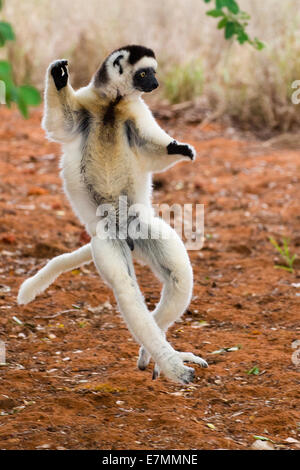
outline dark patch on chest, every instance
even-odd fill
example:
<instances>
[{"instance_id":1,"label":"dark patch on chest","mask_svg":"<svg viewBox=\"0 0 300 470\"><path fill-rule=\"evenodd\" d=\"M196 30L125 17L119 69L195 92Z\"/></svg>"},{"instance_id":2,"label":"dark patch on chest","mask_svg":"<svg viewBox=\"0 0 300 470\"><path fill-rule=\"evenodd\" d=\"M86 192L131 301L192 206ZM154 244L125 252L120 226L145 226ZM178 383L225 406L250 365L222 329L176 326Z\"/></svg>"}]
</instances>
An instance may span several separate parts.
<instances>
[{"instance_id":1,"label":"dark patch on chest","mask_svg":"<svg viewBox=\"0 0 300 470\"><path fill-rule=\"evenodd\" d=\"M103 124L107 126L108 125L114 125L116 118L116 107L121 100L122 98L122 96L116 96L118 97L114 100L110 101L110 102L105 110L103 117Z\"/></svg>"},{"instance_id":2,"label":"dark patch on chest","mask_svg":"<svg viewBox=\"0 0 300 470\"><path fill-rule=\"evenodd\" d=\"M96 205L96 206L100 206L100 205L105 203L106 202L104 198L97 192L92 184L87 182L86 177L84 174L84 181L89 194L92 200Z\"/></svg>"},{"instance_id":3,"label":"dark patch on chest","mask_svg":"<svg viewBox=\"0 0 300 470\"><path fill-rule=\"evenodd\" d=\"M80 135L81 133L82 140L81 145L82 151L84 151L90 132L92 124L93 118L93 117L90 112L86 109L83 108L78 111L76 111L76 130Z\"/></svg>"},{"instance_id":4,"label":"dark patch on chest","mask_svg":"<svg viewBox=\"0 0 300 470\"><path fill-rule=\"evenodd\" d=\"M145 145L146 144L146 140L140 135L137 128L135 124L132 120L127 120L124 125L125 126L125 130L128 143L130 147L135 147L133 146L141 147Z\"/></svg>"},{"instance_id":5,"label":"dark patch on chest","mask_svg":"<svg viewBox=\"0 0 300 470\"><path fill-rule=\"evenodd\" d=\"M84 142L85 143L88 137L90 130L92 121L92 117L91 113L87 110L83 108L82 109L76 112L77 116L77 133L78 131L82 135Z\"/></svg>"}]
</instances>

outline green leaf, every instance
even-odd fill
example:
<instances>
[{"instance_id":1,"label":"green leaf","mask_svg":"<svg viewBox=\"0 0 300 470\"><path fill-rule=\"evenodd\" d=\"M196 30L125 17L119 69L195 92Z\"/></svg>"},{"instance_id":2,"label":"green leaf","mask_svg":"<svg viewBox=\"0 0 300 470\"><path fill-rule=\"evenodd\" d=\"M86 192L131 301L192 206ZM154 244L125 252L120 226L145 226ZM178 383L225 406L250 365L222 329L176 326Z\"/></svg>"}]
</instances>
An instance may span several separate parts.
<instances>
[{"instance_id":1,"label":"green leaf","mask_svg":"<svg viewBox=\"0 0 300 470\"><path fill-rule=\"evenodd\" d=\"M253 367L253 368L248 371L247 372L248 375L259 375L260 372L258 367L256 366Z\"/></svg>"},{"instance_id":2,"label":"green leaf","mask_svg":"<svg viewBox=\"0 0 300 470\"><path fill-rule=\"evenodd\" d=\"M224 16L224 14L221 10L213 9L214 10L209 10L206 14L206 15L214 17L217 17Z\"/></svg>"},{"instance_id":3,"label":"green leaf","mask_svg":"<svg viewBox=\"0 0 300 470\"><path fill-rule=\"evenodd\" d=\"M20 111L25 118L29 118L28 107L26 103L22 97L20 93L18 93L17 100L17 104Z\"/></svg>"},{"instance_id":4,"label":"green leaf","mask_svg":"<svg viewBox=\"0 0 300 470\"><path fill-rule=\"evenodd\" d=\"M225 17L219 21L218 25L218 29L222 29L222 28L226 27L226 25L228 21L229 20Z\"/></svg>"},{"instance_id":5,"label":"green leaf","mask_svg":"<svg viewBox=\"0 0 300 470\"><path fill-rule=\"evenodd\" d=\"M9 109L12 100L11 96L11 92L6 86L6 105Z\"/></svg>"},{"instance_id":6,"label":"green leaf","mask_svg":"<svg viewBox=\"0 0 300 470\"><path fill-rule=\"evenodd\" d=\"M222 9L225 5L226 7L226 0L216 0L216 9Z\"/></svg>"},{"instance_id":7,"label":"green leaf","mask_svg":"<svg viewBox=\"0 0 300 470\"><path fill-rule=\"evenodd\" d=\"M234 14L238 14L239 12L239 7L236 1L234 0L226 0L225 2L225 6L227 6L228 10Z\"/></svg>"},{"instance_id":8,"label":"green leaf","mask_svg":"<svg viewBox=\"0 0 300 470\"><path fill-rule=\"evenodd\" d=\"M290 267L282 265L275 265L273 266L277 269L282 269L287 271L291 273L295 272L294 271L292 267Z\"/></svg>"},{"instance_id":9,"label":"green leaf","mask_svg":"<svg viewBox=\"0 0 300 470\"><path fill-rule=\"evenodd\" d=\"M12 28L10 24L6 22L0 22L0 34L4 39L5 40L14 40L15 38L15 36Z\"/></svg>"},{"instance_id":10,"label":"green leaf","mask_svg":"<svg viewBox=\"0 0 300 470\"><path fill-rule=\"evenodd\" d=\"M241 44L248 43L258 50L264 49L265 44L257 38L252 39L247 33L245 29L248 25L248 20L250 19L250 15L246 12L240 10L237 0L215 0L215 9L210 10L205 14L216 18L224 16L219 22L217 28L221 29L225 28L225 38L228 40L235 36L235 39ZM223 11L224 7L228 9L228 13ZM204 0L205 3L210 3L210 0ZM234 15L239 15L235 17Z\"/></svg>"},{"instance_id":11,"label":"green leaf","mask_svg":"<svg viewBox=\"0 0 300 470\"><path fill-rule=\"evenodd\" d=\"M288 243L289 245L289 240L288 240L284 238L283 240L284 252L285 256L288 258L290 257L290 253Z\"/></svg>"},{"instance_id":12,"label":"green leaf","mask_svg":"<svg viewBox=\"0 0 300 470\"><path fill-rule=\"evenodd\" d=\"M6 89L6 104L9 108L12 101L16 101L17 94L16 92L16 88L14 85L12 80L10 79L4 78L3 82L4 81Z\"/></svg>"},{"instance_id":13,"label":"green leaf","mask_svg":"<svg viewBox=\"0 0 300 470\"><path fill-rule=\"evenodd\" d=\"M238 33L238 37L237 38L240 44L242 44L248 41L249 40L249 36L246 34L244 30L242 30Z\"/></svg>"},{"instance_id":14,"label":"green leaf","mask_svg":"<svg viewBox=\"0 0 300 470\"><path fill-rule=\"evenodd\" d=\"M217 429L216 428L214 424L210 423L206 423L206 426L213 430Z\"/></svg>"},{"instance_id":15,"label":"green leaf","mask_svg":"<svg viewBox=\"0 0 300 470\"><path fill-rule=\"evenodd\" d=\"M225 37L226 39L230 39L235 33L235 23L231 21L228 21L225 28Z\"/></svg>"},{"instance_id":16,"label":"green leaf","mask_svg":"<svg viewBox=\"0 0 300 470\"><path fill-rule=\"evenodd\" d=\"M20 95L27 105L34 106L38 106L41 102L41 97L39 92L33 87L28 85L24 85L19 87L19 93Z\"/></svg>"},{"instance_id":17,"label":"green leaf","mask_svg":"<svg viewBox=\"0 0 300 470\"><path fill-rule=\"evenodd\" d=\"M5 79L11 79L12 71L10 63L6 61L0 61L0 79L4 80L5 82Z\"/></svg>"},{"instance_id":18,"label":"green leaf","mask_svg":"<svg viewBox=\"0 0 300 470\"><path fill-rule=\"evenodd\" d=\"M252 437L256 440L267 441L273 442L270 438L262 436L256 435L255 435Z\"/></svg>"},{"instance_id":19,"label":"green leaf","mask_svg":"<svg viewBox=\"0 0 300 470\"><path fill-rule=\"evenodd\" d=\"M271 243L276 249L280 254L283 254L283 250L282 250L277 242L273 237L269 237L269 239Z\"/></svg>"},{"instance_id":20,"label":"green leaf","mask_svg":"<svg viewBox=\"0 0 300 470\"><path fill-rule=\"evenodd\" d=\"M15 95L13 100L17 103L19 109L24 118L26 118L26 120L29 116L28 108L28 104L26 101L26 100L23 95L25 93L22 91L22 87L15 87Z\"/></svg>"},{"instance_id":21,"label":"green leaf","mask_svg":"<svg viewBox=\"0 0 300 470\"><path fill-rule=\"evenodd\" d=\"M292 273L294 272L293 268L293 264L297 256L296 254L292 255L291 255L289 247L289 244L290 240L286 238L283 238L283 248L281 248L279 244L277 242L273 237L269 237L269 239L271 243L280 254L284 260L286 264L287 265L275 265L276 270L277 269L283 269Z\"/></svg>"},{"instance_id":22,"label":"green leaf","mask_svg":"<svg viewBox=\"0 0 300 470\"><path fill-rule=\"evenodd\" d=\"M225 347L218 350L216 350L209 354L220 354L228 352L232 352L237 351L243 347L240 345L236 345L238 346L230 347Z\"/></svg>"},{"instance_id":23,"label":"green leaf","mask_svg":"<svg viewBox=\"0 0 300 470\"><path fill-rule=\"evenodd\" d=\"M266 47L264 43L257 38L254 39L254 44L257 50L261 50L265 48Z\"/></svg>"},{"instance_id":24,"label":"green leaf","mask_svg":"<svg viewBox=\"0 0 300 470\"><path fill-rule=\"evenodd\" d=\"M243 20L250 20L250 18L251 18L249 14L243 11L240 11L240 19Z\"/></svg>"}]
</instances>

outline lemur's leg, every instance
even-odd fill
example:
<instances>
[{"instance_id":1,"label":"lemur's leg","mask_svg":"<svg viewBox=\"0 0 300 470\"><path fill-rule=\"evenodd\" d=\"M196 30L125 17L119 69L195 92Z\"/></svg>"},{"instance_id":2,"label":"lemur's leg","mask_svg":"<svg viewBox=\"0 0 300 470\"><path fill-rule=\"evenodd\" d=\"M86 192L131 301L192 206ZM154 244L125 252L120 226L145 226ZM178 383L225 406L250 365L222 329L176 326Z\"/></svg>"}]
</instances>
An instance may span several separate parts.
<instances>
[{"instance_id":1,"label":"lemur's leg","mask_svg":"<svg viewBox=\"0 0 300 470\"><path fill-rule=\"evenodd\" d=\"M134 252L138 258L142 259L148 263L153 271L164 284L161 299L153 313L154 318L157 324L161 329L165 333L169 327L175 321L180 318L190 303L192 293L193 281L193 276L192 269L187 252L183 243L175 231L161 219L155 218L152 223L153 233L156 239L140 239L134 240L134 244L135 248ZM138 364L139 369L145 369L150 360L151 356L144 344L140 349ZM199 357L195 356L191 353L180 353L183 360L195 362L199 364L203 367L207 367L206 361Z\"/></svg>"},{"instance_id":2,"label":"lemur's leg","mask_svg":"<svg viewBox=\"0 0 300 470\"><path fill-rule=\"evenodd\" d=\"M100 274L108 284L112 287L121 312L127 324L129 329L138 342L144 345L160 368L167 377L177 382L184 383L190 382L193 378L194 370L184 365L180 355L171 346L166 340L164 335L154 320L147 308L136 280L130 249L126 240L115 240L99 238L96 236L92 238L91 244L93 257L96 266Z\"/></svg>"},{"instance_id":3,"label":"lemur's leg","mask_svg":"<svg viewBox=\"0 0 300 470\"><path fill-rule=\"evenodd\" d=\"M24 281L20 288L18 295L18 304L26 304L33 300L37 295L41 293L61 274L65 272L76 268L83 264L90 262L92 259L90 243L84 246L71 253L66 253L58 256L49 261L46 265L33 276Z\"/></svg>"},{"instance_id":4,"label":"lemur's leg","mask_svg":"<svg viewBox=\"0 0 300 470\"><path fill-rule=\"evenodd\" d=\"M72 133L75 129L77 116L76 113L80 108L73 89L69 83L69 78L66 60L58 60L49 65L47 72L44 99L45 104L44 109L44 114L42 122L42 126L46 131L50 139L61 142L66 142L72 139Z\"/></svg>"}]
</instances>

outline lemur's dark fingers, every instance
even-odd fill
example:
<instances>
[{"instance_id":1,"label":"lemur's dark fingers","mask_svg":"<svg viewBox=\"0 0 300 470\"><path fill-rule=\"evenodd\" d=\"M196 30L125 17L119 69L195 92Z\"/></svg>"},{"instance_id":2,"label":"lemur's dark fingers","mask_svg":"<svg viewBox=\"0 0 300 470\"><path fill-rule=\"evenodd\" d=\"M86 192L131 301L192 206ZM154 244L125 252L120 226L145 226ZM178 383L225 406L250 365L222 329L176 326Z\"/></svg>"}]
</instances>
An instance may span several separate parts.
<instances>
[{"instance_id":1,"label":"lemur's dark fingers","mask_svg":"<svg viewBox=\"0 0 300 470\"><path fill-rule=\"evenodd\" d=\"M55 85L58 91L63 88L67 85L68 77L68 71L67 69L68 61L64 59L65 60L59 60L53 63L51 67L51 74L54 80Z\"/></svg>"},{"instance_id":2,"label":"lemur's dark fingers","mask_svg":"<svg viewBox=\"0 0 300 470\"><path fill-rule=\"evenodd\" d=\"M63 75L63 71L65 73L67 73L68 60L64 59L60 60L58 60L54 62L50 65L51 73L53 76L53 73L59 73Z\"/></svg>"},{"instance_id":3,"label":"lemur's dark fingers","mask_svg":"<svg viewBox=\"0 0 300 470\"><path fill-rule=\"evenodd\" d=\"M174 139L167 147L167 151L169 155L176 154L182 155L188 157L192 160L194 160L196 155L194 148L187 144L180 144L176 141Z\"/></svg>"}]
</instances>

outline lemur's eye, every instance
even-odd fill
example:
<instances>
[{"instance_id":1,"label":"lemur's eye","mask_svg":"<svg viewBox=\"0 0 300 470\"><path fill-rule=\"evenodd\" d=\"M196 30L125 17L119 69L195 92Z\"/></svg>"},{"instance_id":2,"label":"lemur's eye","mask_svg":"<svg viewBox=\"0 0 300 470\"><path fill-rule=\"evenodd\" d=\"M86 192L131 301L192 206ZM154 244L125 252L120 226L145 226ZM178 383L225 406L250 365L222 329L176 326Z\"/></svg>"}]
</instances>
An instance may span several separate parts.
<instances>
[{"instance_id":1,"label":"lemur's eye","mask_svg":"<svg viewBox=\"0 0 300 470\"><path fill-rule=\"evenodd\" d=\"M143 79L146 75L146 71L145 73L144 71L140 73L140 75Z\"/></svg>"}]
</instances>

